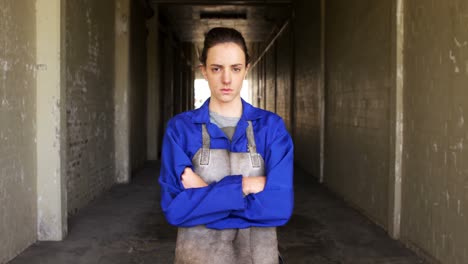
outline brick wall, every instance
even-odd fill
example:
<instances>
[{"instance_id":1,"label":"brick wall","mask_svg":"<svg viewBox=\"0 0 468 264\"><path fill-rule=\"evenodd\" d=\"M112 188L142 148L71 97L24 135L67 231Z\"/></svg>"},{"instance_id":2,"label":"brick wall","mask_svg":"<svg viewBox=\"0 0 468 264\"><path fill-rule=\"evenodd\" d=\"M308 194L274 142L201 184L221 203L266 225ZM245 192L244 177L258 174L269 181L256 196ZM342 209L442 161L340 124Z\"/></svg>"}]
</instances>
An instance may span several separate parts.
<instances>
[{"instance_id":1,"label":"brick wall","mask_svg":"<svg viewBox=\"0 0 468 264\"><path fill-rule=\"evenodd\" d=\"M89 1L81 0L67 2L66 33L66 83L67 139L68 146L67 153L67 179L68 209L69 213L73 213L110 187L114 182L114 103L113 99L114 67L114 1L110 0L100 1Z\"/></svg>"}]
</instances>

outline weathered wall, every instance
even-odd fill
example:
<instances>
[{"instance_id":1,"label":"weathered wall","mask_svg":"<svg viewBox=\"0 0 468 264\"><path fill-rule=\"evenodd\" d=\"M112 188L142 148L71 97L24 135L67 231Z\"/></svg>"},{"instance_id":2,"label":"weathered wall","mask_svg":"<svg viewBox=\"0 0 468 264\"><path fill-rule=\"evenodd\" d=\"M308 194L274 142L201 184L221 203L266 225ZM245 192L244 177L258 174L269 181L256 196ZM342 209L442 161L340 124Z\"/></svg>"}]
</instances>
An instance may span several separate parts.
<instances>
[{"instance_id":1,"label":"weathered wall","mask_svg":"<svg viewBox=\"0 0 468 264\"><path fill-rule=\"evenodd\" d=\"M387 223L389 163L389 96L393 83L391 66L393 62L392 51L392 1L362 1L351 3L344 0L326 1L326 114L325 155L325 183L333 190L360 209L376 222L385 227Z\"/></svg>"},{"instance_id":2,"label":"weathered wall","mask_svg":"<svg viewBox=\"0 0 468 264\"><path fill-rule=\"evenodd\" d=\"M250 71L248 76L254 105L279 114L283 119L295 142L295 161L297 165L316 177L320 177L320 128L321 124L320 113L320 95L322 82L321 67L321 8L319 0L313 1L297 0L293 2L294 16L283 29L260 60ZM252 46L251 53L261 55L268 43L257 43Z\"/></svg>"},{"instance_id":3,"label":"weathered wall","mask_svg":"<svg viewBox=\"0 0 468 264\"><path fill-rule=\"evenodd\" d=\"M264 90L264 99L265 109L269 111L276 112L276 98L277 94L276 87L277 89L276 82L277 82L276 73L277 62L276 60L277 56L276 45L273 45L271 51L266 53L263 61L264 61L265 80L264 85L265 85Z\"/></svg>"},{"instance_id":4,"label":"weathered wall","mask_svg":"<svg viewBox=\"0 0 468 264\"><path fill-rule=\"evenodd\" d=\"M147 159L151 161L159 160L159 148L160 128L161 124L160 119L159 99L160 95L160 66L158 49L159 37L158 22L159 16L158 5L152 6L155 10L153 15L147 22L148 29L147 48L147 94L146 92L147 102L146 104L147 108L146 124L147 130L146 134L147 138Z\"/></svg>"},{"instance_id":5,"label":"weathered wall","mask_svg":"<svg viewBox=\"0 0 468 264\"><path fill-rule=\"evenodd\" d=\"M258 79L257 77L257 88L258 106L259 108L266 109L266 103L267 105L266 98L267 89L266 84L266 68L265 70L266 63L265 65L266 60L266 56L261 60L259 61L257 67L256 67Z\"/></svg>"},{"instance_id":6,"label":"weathered wall","mask_svg":"<svg viewBox=\"0 0 468 264\"><path fill-rule=\"evenodd\" d=\"M459 264L468 262L468 150L466 143L468 136L468 127L466 123L466 115L468 111L468 35L467 27L468 21L468 4L465 0L433 1L412 0L405 2L405 16L404 99L405 116L404 123L403 181L402 238L433 256L442 263Z\"/></svg>"},{"instance_id":7,"label":"weathered wall","mask_svg":"<svg viewBox=\"0 0 468 264\"><path fill-rule=\"evenodd\" d=\"M277 60L276 73L276 113L282 117L289 132L292 133L293 125L292 115L294 95L292 91L293 65L293 45L291 36L292 32L291 25L288 25L286 29L282 32L281 36L277 38L276 44L276 56Z\"/></svg>"},{"instance_id":8,"label":"weathered wall","mask_svg":"<svg viewBox=\"0 0 468 264\"><path fill-rule=\"evenodd\" d=\"M168 120L177 114L194 108L194 71L195 67L199 62L193 59L193 51L191 47L192 43L182 42L178 41L173 32L169 30L170 28L165 20L164 15L159 14L162 20L160 20L162 26L159 35L158 49L159 49L161 67L159 67L160 73L160 99L159 103L160 115L160 119L164 127L160 126L161 132L161 136L166 127Z\"/></svg>"},{"instance_id":9,"label":"weathered wall","mask_svg":"<svg viewBox=\"0 0 468 264\"><path fill-rule=\"evenodd\" d=\"M132 1L131 11L130 48L130 69L131 73L130 94L129 98L130 102L130 152L132 171L142 168L143 165L146 160L146 113L147 73L147 47L146 42L147 32L145 12L141 1Z\"/></svg>"},{"instance_id":10,"label":"weathered wall","mask_svg":"<svg viewBox=\"0 0 468 264\"><path fill-rule=\"evenodd\" d=\"M161 63L162 67L160 67L161 85L161 95L160 99L161 119L162 123L166 125L169 119L173 117L175 113L174 106L174 82L173 78L174 74L174 55L173 42L170 37L166 32L160 32L160 45ZM163 129L165 131L165 125Z\"/></svg>"},{"instance_id":11,"label":"weathered wall","mask_svg":"<svg viewBox=\"0 0 468 264\"><path fill-rule=\"evenodd\" d=\"M24 0L2 0L0 4L0 35L2 40L0 43L0 195L0 263L6 262L24 249L36 240L37 234L36 226L37 218L36 187L36 161L35 126L36 96L35 63L36 65L35 5L34 1Z\"/></svg>"},{"instance_id":12,"label":"weathered wall","mask_svg":"<svg viewBox=\"0 0 468 264\"><path fill-rule=\"evenodd\" d=\"M275 40L269 48L266 53L264 53L266 46L271 43L252 43L252 47L250 53L255 55L252 62L251 68L247 77L249 81L252 97L252 103L257 107L266 109L275 112L281 116L290 132L292 128L292 112L293 94L292 90L293 66L293 53L291 33L291 25L288 25ZM260 60L256 61L261 54Z\"/></svg>"},{"instance_id":13,"label":"weathered wall","mask_svg":"<svg viewBox=\"0 0 468 264\"><path fill-rule=\"evenodd\" d=\"M249 86L251 97L251 102L253 106L259 107L260 104L263 99L261 96L261 93L259 85L259 69L256 64L255 66L254 64L257 59L257 58L261 43L250 43L249 47L249 51L251 58L250 67L248 71L248 73L246 77L247 78L249 82Z\"/></svg>"},{"instance_id":14,"label":"weathered wall","mask_svg":"<svg viewBox=\"0 0 468 264\"><path fill-rule=\"evenodd\" d=\"M313 176L318 178L320 175L320 131L321 121L320 116L322 75L321 74L321 13L320 0L296 0L294 3L295 16L293 21L294 25L294 30L295 68L294 73L295 93L293 98L295 101L294 121L295 119L295 136L294 140L295 146L295 161L297 165Z\"/></svg>"},{"instance_id":15,"label":"weathered wall","mask_svg":"<svg viewBox=\"0 0 468 264\"><path fill-rule=\"evenodd\" d=\"M66 93L68 157L67 181L68 203L68 210L70 214L82 207L114 183L114 93L114 0L108 0L98 1L84 0L67 1L66 32L66 81L67 89Z\"/></svg>"}]
</instances>

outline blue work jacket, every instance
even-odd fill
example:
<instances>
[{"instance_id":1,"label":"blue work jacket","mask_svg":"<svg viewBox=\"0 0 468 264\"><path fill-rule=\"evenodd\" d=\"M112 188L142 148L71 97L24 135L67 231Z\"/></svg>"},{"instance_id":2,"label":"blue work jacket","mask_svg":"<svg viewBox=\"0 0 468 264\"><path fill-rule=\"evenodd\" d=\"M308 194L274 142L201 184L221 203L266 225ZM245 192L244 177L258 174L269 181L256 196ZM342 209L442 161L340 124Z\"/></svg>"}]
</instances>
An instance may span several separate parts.
<instances>
[{"instance_id":1,"label":"blue work jacket","mask_svg":"<svg viewBox=\"0 0 468 264\"><path fill-rule=\"evenodd\" d=\"M268 227L284 225L290 218L293 208L293 143L281 117L271 112L256 108L242 100L243 112L231 141L227 137L223 131L214 124L210 123L209 108L209 98L201 108L179 114L171 119L168 123L162 146L162 161L159 181L161 188L161 206L167 220L170 224L181 227L188 227L202 224L211 229L245 228L253 226L261 226ZM181 181L181 175L186 167L192 167L192 159L195 154L202 146L202 124L205 123L211 138L211 149L226 149L232 152L247 152L248 141L246 135L247 121L252 121L257 150L265 161L266 184L264 190L258 193L244 196L242 190L242 175L227 175L222 180L212 183L206 187L185 189Z\"/></svg>"}]
</instances>

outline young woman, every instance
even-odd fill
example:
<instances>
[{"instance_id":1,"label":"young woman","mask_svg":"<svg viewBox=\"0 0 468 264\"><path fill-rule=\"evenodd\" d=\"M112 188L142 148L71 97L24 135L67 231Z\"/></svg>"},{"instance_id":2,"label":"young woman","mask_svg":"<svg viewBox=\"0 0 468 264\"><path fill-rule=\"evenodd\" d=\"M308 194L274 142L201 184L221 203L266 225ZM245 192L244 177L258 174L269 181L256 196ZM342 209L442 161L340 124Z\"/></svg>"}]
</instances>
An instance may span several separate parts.
<instances>
[{"instance_id":1,"label":"young woman","mask_svg":"<svg viewBox=\"0 0 468 264\"><path fill-rule=\"evenodd\" d=\"M214 28L207 33L201 57L201 70L210 87L211 97L199 109L182 113L169 120L163 142L161 172L159 180L162 193L161 207L169 224L179 226L176 247L175 263L254 264L279 264L276 226L284 225L291 216L293 207L293 143L281 118L276 114L256 108L241 99L240 91L249 66L249 57L244 39L238 31L230 28Z\"/></svg>"}]
</instances>

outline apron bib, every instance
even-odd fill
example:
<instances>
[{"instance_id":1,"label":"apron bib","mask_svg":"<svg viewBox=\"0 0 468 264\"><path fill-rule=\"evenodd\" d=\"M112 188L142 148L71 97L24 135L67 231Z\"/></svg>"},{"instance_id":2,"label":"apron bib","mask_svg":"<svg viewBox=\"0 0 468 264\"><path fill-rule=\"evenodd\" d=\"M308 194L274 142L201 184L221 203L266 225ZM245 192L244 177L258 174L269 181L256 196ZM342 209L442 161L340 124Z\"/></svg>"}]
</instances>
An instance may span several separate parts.
<instances>
[{"instance_id":1,"label":"apron bib","mask_svg":"<svg viewBox=\"0 0 468 264\"><path fill-rule=\"evenodd\" d=\"M188 228L178 228L175 257L175 264L278 264L278 247L276 227L253 227L242 229L227 229L221 230L209 229L202 225ZM192 160L194 171L208 184L219 181L227 175L261 176L265 176L264 159L257 153L251 120L246 131L248 141L248 152L242 153L235 153L222 149L210 149L210 137L205 124L202 124L203 145L194 156Z\"/></svg>"}]
</instances>

